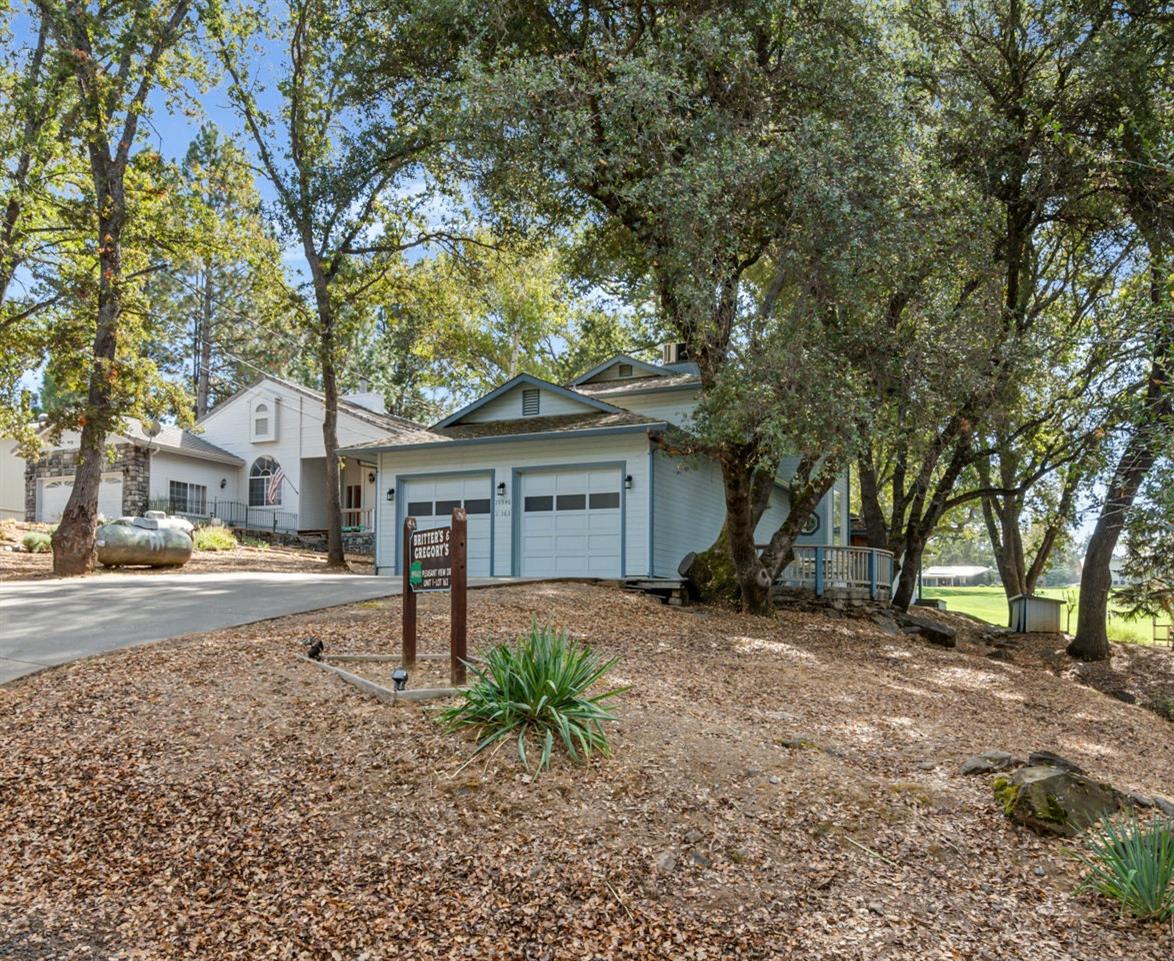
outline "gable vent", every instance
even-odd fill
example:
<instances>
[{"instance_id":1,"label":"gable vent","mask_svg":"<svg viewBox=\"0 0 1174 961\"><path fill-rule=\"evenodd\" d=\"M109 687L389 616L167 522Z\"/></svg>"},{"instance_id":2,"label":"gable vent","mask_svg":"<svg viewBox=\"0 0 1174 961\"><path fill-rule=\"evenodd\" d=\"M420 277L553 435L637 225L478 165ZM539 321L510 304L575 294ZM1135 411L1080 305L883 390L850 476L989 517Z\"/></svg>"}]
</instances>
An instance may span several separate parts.
<instances>
[{"instance_id":1,"label":"gable vent","mask_svg":"<svg viewBox=\"0 0 1174 961\"><path fill-rule=\"evenodd\" d=\"M617 365L617 374L618 378L631 378L633 375L633 365L626 363L621 363Z\"/></svg>"},{"instance_id":2,"label":"gable vent","mask_svg":"<svg viewBox=\"0 0 1174 961\"><path fill-rule=\"evenodd\" d=\"M522 390L522 412L523 416L533 416L539 414L539 400L540 390L533 388Z\"/></svg>"}]
</instances>

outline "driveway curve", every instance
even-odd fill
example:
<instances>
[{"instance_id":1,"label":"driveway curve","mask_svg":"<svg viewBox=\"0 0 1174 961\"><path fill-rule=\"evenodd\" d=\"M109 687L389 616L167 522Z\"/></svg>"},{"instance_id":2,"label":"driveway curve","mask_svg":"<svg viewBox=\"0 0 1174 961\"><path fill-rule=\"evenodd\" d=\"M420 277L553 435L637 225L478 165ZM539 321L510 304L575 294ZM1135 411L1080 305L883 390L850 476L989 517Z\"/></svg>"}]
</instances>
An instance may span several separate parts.
<instances>
[{"instance_id":1,"label":"driveway curve","mask_svg":"<svg viewBox=\"0 0 1174 961\"><path fill-rule=\"evenodd\" d=\"M402 581L396 577L313 573L235 572L137 575L0 583L0 683L81 657L177 636L220 629L286 615L399 594Z\"/></svg>"}]
</instances>

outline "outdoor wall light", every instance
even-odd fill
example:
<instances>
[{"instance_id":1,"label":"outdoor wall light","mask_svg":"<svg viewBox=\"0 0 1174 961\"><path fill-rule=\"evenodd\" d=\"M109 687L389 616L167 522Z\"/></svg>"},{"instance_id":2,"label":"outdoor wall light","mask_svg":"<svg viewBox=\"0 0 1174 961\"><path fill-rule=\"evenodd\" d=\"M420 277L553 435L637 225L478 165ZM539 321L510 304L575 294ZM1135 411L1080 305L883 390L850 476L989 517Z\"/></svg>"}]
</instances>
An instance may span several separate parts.
<instances>
[{"instance_id":1,"label":"outdoor wall light","mask_svg":"<svg viewBox=\"0 0 1174 961\"><path fill-rule=\"evenodd\" d=\"M394 487L388 489L386 495L386 499L389 503L393 503L395 498L395 491Z\"/></svg>"},{"instance_id":2,"label":"outdoor wall light","mask_svg":"<svg viewBox=\"0 0 1174 961\"><path fill-rule=\"evenodd\" d=\"M624 477L624 484L625 490L631 490L633 486L633 476L629 474Z\"/></svg>"},{"instance_id":3,"label":"outdoor wall light","mask_svg":"<svg viewBox=\"0 0 1174 961\"><path fill-rule=\"evenodd\" d=\"M227 485L227 478L221 478L219 485L220 489L225 489Z\"/></svg>"},{"instance_id":4,"label":"outdoor wall light","mask_svg":"<svg viewBox=\"0 0 1174 961\"><path fill-rule=\"evenodd\" d=\"M370 483L374 483L376 479L376 475L374 471L370 471L368 475L368 480Z\"/></svg>"},{"instance_id":5,"label":"outdoor wall light","mask_svg":"<svg viewBox=\"0 0 1174 961\"><path fill-rule=\"evenodd\" d=\"M504 481L497 483L497 495L500 497L504 497L506 493L506 483Z\"/></svg>"},{"instance_id":6,"label":"outdoor wall light","mask_svg":"<svg viewBox=\"0 0 1174 961\"><path fill-rule=\"evenodd\" d=\"M405 689L408 678L408 673L402 666L393 670L392 677L395 691L401 691Z\"/></svg>"}]
</instances>

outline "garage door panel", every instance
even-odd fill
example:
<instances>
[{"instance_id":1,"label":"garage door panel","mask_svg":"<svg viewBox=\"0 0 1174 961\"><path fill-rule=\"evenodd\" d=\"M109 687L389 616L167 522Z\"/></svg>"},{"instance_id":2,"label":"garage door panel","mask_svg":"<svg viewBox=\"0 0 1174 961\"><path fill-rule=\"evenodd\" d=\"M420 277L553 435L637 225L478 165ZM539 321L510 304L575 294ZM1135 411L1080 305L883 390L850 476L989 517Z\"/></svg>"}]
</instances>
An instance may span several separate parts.
<instances>
[{"instance_id":1,"label":"garage door panel","mask_svg":"<svg viewBox=\"0 0 1174 961\"><path fill-rule=\"evenodd\" d=\"M568 576L619 577L622 571L621 472L616 467L563 469L523 473L521 477L522 513L520 523L521 573L530 576L549 574Z\"/></svg>"},{"instance_id":2,"label":"garage door panel","mask_svg":"<svg viewBox=\"0 0 1174 961\"><path fill-rule=\"evenodd\" d=\"M403 483L403 496L405 516L415 517L418 530L430 530L450 526L452 510L462 505L468 514L467 533L467 547L468 569L470 576L488 576L491 568L492 538L492 479L490 473L457 477L437 476L411 479Z\"/></svg>"},{"instance_id":3,"label":"garage door panel","mask_svg":"<svg viewBox=\"0 0 1174 961\"><path fill-rule=\"evenodd\" d=\"M38 521L51 523L59 521L73 491L74 477L72 476L47 478L42 481ZM97 512L109 521L122 516L122 473L109 473L102 476L99 488Z\"/></svg>"}]
</instances>

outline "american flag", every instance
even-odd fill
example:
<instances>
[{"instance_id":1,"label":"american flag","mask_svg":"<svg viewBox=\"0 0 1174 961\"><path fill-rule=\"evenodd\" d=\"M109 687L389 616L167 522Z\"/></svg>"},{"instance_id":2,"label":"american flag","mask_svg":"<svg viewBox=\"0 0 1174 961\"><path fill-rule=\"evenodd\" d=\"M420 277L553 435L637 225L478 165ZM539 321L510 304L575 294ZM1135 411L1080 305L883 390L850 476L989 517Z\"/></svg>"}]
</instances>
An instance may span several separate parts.
<instances>
[{"instance_id":1,"label":"american flag","mask_svg":"<svg viewBox=\"0 0 1174 961\"><path fill-rule=\"evenodd\" d=\"M281 486L284 479L284 473L282 468L278 466L271 475L266 492L266 505L277 505L281 503Z\"/></svg>"}]
</instances>

